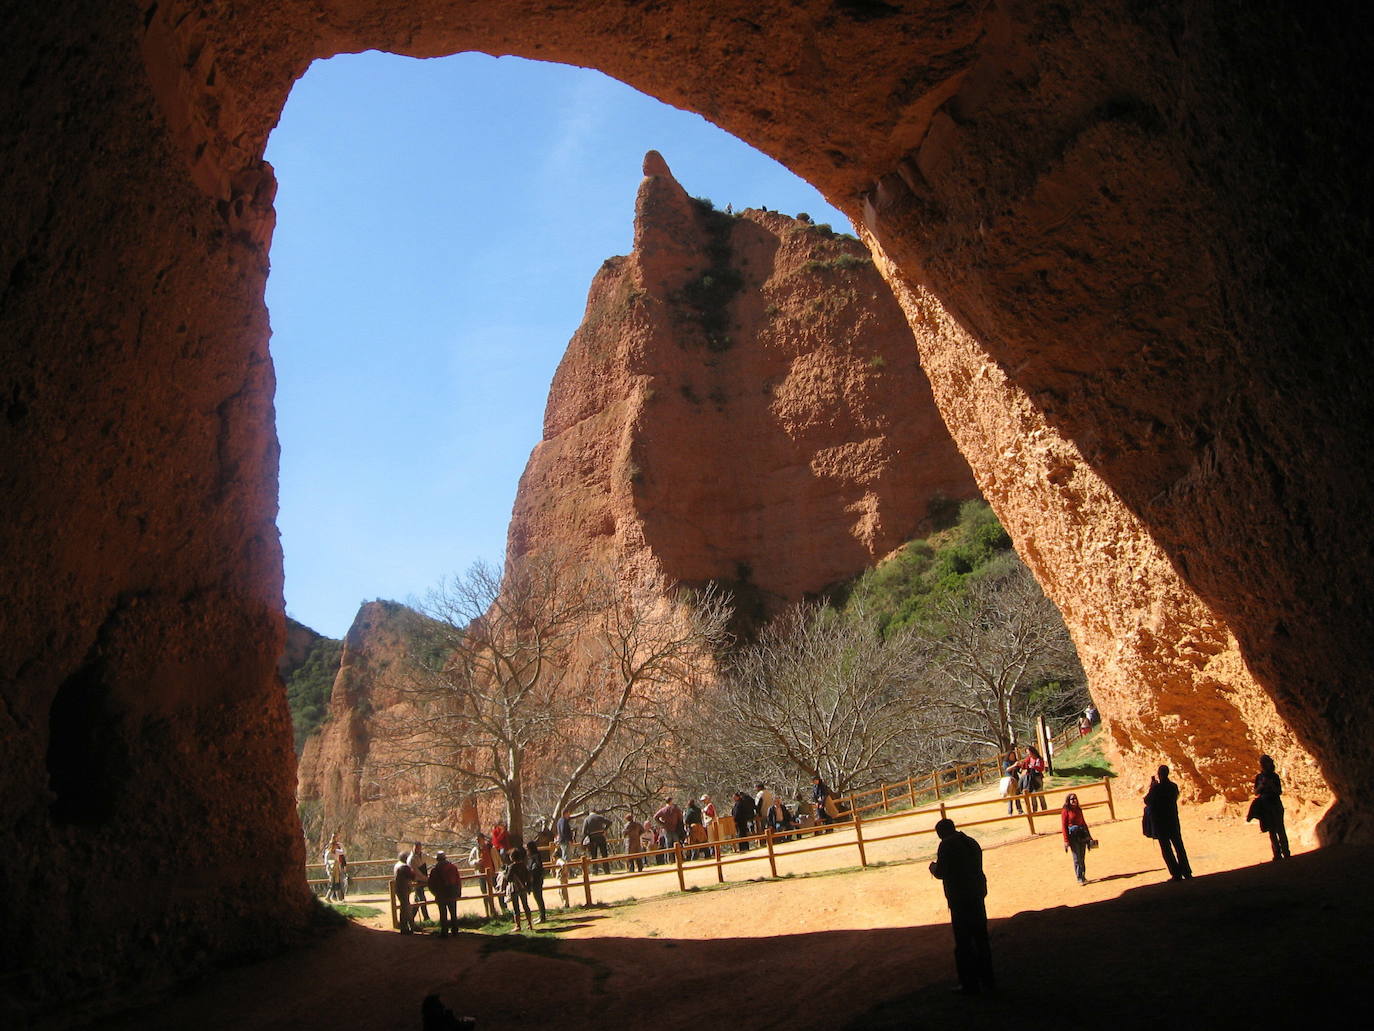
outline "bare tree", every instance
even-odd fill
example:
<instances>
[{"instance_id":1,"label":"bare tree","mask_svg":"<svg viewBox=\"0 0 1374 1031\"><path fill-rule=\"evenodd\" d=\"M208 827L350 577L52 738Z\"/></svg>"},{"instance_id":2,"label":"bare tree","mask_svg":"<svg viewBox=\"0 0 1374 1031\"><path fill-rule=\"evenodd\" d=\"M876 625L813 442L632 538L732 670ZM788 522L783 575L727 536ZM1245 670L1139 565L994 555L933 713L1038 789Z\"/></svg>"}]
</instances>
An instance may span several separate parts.
<instances>
[{"instance_id":1,"label":"bare tree","mask_svg":"<svg viewBox=\"0 0 1374 1031\"><path fill-rule=\"evenodd\" d=\"M783 787L805 784L816 772L839 793L919 764L931 747L931 701L920 690L918 654L905 634L884 640L862 613L839 613L823 605L806 604L792 607L767 625L755 643L737 651L714 702L703 707L704 726L693 735L703 762L720 768L717 777L734 769L734 779L763 779Z\"/></svg>"},{"instance_id":2,"label":"bare tree","mask_svg":"<svg viewBox=\"0 0 1374 1031\"><path fill-rule=\"evenodd\" d=\"M405 690L407 703L389 713L385 733L395 746L390 776L422 780L431 809L451 813L480 795L495 793L504 800L509 828L518 835L524 830L526 804L532 797L551 802L550 813L570 808L635 777L652 747L670 685L689 680L723 633L729 609L715 594L680 604L650 590L621 587L612 571L578 562L563 554L543 553L512 562L502 578L483 563L437 589L412 624L415 662Z\"/></svg>"},{"instance_id":3,"label":"bare tree","mask_svg":"<svg viewBox=\"0 0 1374 1031\"><path fill-rule=\"evenodd\" d=\"M1024 726L1033 712L1032 688L1054 679L1074 690L1085 678L1060 613L1044 594L1026 566L1018 561L1007 573L974 583L967 591L936 604L927 618L913 629L928 655L927 674L940 699L948 734L957 746L1006 752L1015 744L1017 728Z\"/></svg>"}]
</instances>

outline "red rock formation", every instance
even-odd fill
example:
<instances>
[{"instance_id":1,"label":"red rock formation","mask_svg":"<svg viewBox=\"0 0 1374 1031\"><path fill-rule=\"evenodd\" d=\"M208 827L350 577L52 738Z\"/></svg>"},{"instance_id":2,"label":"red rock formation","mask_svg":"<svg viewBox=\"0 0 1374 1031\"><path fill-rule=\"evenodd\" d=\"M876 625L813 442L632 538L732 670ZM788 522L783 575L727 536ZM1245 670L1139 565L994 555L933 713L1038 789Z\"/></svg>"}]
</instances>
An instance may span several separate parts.
<instances>
[{"instance_id":1,"label":"red rock formation","mask_svg":"<svg viewBox=\"0 0 1374 1031\"><path fill-rule=\"evenodd\" d=\"M0 108L6 230L0 240L0 475L8 516L0 546L0 825L13 847L0 879L12 923L0 949L22 1018L49 1003L99 1006L102 987L146 981L273 942L308 913L292 806L289 727L274 668L283 633L267 323L262 302L275 180L260 156L291 85L313 59L372 47L421 57L472 50L589 65L717 123L788 164L864 225L897 287L935 300L964 333L922 342L939 403L952 421L978 400L992 405L959 439L1005 524L1062 604L1078 639L1113 648L1112 629L1210 624L1236 651L1339 796L1324 830L1334 840L1373 839L1374 609L1368 602L1371 395L1368 391L1370 202L1363 138L1374 98L1360 89L1370 35L1363 5L1104 0L943 4L848 0L550 3L545 0L357 0L323 3L63 0L55 17L18 4L3 15ZM187 826L217 862L213 883L172 889L148 859ZM1183 717L1210 707L1212 695L1143 679L1104 711L1110 717L1166 703ZM1133 548L1112 550L1125 527L1188 593L1111 591L1130 580ZM127 890L52 893L31 869L84 869L95 862ZM1204 744L1248 757L1267 733L1231 720ZM1062 525L1075 525L1084 547L1035 550ZM52 929L76 927L106 946L96 957ZM1089 548L1106 576L1074 574ZM100 800L71 805L86 783L101 785ZM1114 601L1113 623L1094 622L1099 599Z\"/></svg>"},{"instance_id":2,"label":"red rock formation","mask_svg":"<svg viewBox=\"0 0 1374 1031\"><path fill-rule=\"evenodd\" d=\"M386 714L408 706L402 687L410 654L404 623L407 610L394 602L375 601L363 604L346 635L339 669L330 699L329 715L317 734L307 740L298 765L297 795L312 856L335 830L355 859L386 857L401 843L429 836L405 808L408 780L389 778L386 764L397 752L377 731Z\"/></svg>"},{"instance_id":3,"label":"red rock formation","mask_svg":"<svg viewBox=\"0 0 1374 1031\"><path fill-rule=\"evenodd\" d=\"M607 260L591 285L586 313L553 380L546 412L544 438L533 451L518 490L509 532L511 557L550 547L615 561L652 584L724 580L760 609L818 591L861 571L917 532L933 496L960 499L977 495L972 476L936 413L904 316L860 243L821 227L761 209L722 214L689 197L657 153L649 153L637 202L634 254ZM405 643L393 605L365 604L350 629L326 724L307 743L299 765L298 798L315 834L341 829L345 843L381 854L413 833L394 788L379 771L390 753L377 734L379 719L404 700L392 681L405 659Z\"/></svg>"},{"instance_id":4,"label":"red rock formation","mask_svg":"<svg viewBox=\"0 0 1374 1031\"><path fill-rule=\"evenodd\" d=\"M542 436L522 476L510 528L511 555L553 544L599 551L660 582L730 582L750 602L776 607L854 575L918 532L932 497L975 497L972 476L937 414L902 312L858 241L777 213L751 209L729 216L687 196L658 153L649 152L636 206L634 253L606 261L591 286L585 315L553 380Z\"/></svg>"}]
</instances>

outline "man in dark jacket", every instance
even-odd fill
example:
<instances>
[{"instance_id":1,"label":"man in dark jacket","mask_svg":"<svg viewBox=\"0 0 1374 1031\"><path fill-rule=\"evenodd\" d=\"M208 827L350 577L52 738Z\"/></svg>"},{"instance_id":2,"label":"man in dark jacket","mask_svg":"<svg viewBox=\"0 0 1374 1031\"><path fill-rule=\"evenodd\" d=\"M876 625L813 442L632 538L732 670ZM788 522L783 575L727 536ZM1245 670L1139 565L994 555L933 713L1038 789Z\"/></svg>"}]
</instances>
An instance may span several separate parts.
<instances>
[{"instance_id":1,"label":"man in dark jacket","mask_svg":"<svg viewBox=\"0 0 1374 1031\"><path fill-rule=\"evenodd\" d=\"M929 868L932 875L941 880L949 909L955 942L955 962L960 984L959 991L965 994L978 994L995 989L988 934L985 902L987 884L982 865L982 851L976 840L957 830L952 820L942 819L935 824L935 831L940 840L936 859Z\"/></svg>"},{"instance_id":2,"label":"man in dark jacket","mask_svg":"<svg viewBox=\"0 0 1374 1031\"><path fill-rule=\"evenodd\" d=\"M607 832L610 827L610 821L604 814L597 812L592 812L586 818L583 825L584 843L591 859L604 858L609 856ZM601 863L598 868L604 873L610 873L610 863Z\"/></svg>"},{"instance_id":3,"label":"man in dark jacket","mask_svg":"<svg viewBox=\"0 0 1374 1031\"><path fill-rule=\"evenodd\" d=\"M435 857L435 864L429 873L428 880L430 891L438 905L440 921L440 938L458 934L457 917L457 902L462 893L462 881L461 874L457 867L448 860L444 851L438 851Z\"/></svg>"},{"instance_id":4,"label":"man in dark jacket","mask_svg":"<svg viewBox=\"0 0 1374 1031\"><path fill-rule=\"evenodd\" d=\"M752 831L751 825L755 815L754 803L750 797L742 792L736 791L733 796L732 816L735 824L735 837L747 837ZM737 846L738 852L748 851L748 842L742 841Z\"/></svg>"},{"instance_id":5,"label":"man in dark jacket","mask_svg":"<svg viewBox=\"0 0 1374 1031\"><path fill-rule=\"evenodd\" d=\"M1177 785L1169 779L1169 767L1161 764L1145 798L1145 804L1148 808L1155 837L1159 842L1161 853L1172 880L1192 879L1192 872L1182 839L1178 805L1179 790Z\"/></svg>"}]
</instances>

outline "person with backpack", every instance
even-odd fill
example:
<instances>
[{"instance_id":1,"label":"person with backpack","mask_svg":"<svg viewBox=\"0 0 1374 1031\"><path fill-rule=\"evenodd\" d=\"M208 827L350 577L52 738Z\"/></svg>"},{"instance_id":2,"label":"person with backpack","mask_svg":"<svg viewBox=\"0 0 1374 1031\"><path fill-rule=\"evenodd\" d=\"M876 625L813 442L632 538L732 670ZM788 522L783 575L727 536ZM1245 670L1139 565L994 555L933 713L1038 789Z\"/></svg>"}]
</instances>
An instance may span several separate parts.
<instances>
[{"instance_id":1,"label":"person with backpack","mask_svg":"<svg viewBox=\"0 0 1374 1031\"><path fill-rule=\"evenodd\" d=\"M428 876L428 885L439 910L440 931L438 936L445 937L458 932L457 918L457 902L462 893L462 876L456 865L448 860L445 851L436 852L435 863Z\"/></svg>"},{"instance_id":2,"label":"person with backpack","mask_svg":"<svg viewBox=\"0 0 1374 1031\"><path fill-rule=\"evenodd\" d=\"M512 913L516 930L522 930L521 911L522 905L526 918L526 926L533 930L533 921L528 899L530 876L525 849L519 846L509 851L507 864L497 877L506 900Z\"/></svg>"}]
</instances>

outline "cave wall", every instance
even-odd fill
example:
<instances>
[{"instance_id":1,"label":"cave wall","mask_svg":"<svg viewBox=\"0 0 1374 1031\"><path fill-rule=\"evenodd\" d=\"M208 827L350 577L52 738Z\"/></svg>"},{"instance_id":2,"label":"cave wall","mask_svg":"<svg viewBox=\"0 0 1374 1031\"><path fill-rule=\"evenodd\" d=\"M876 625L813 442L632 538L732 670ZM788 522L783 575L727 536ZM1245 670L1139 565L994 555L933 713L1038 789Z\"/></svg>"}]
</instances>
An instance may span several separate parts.
<instances>
[{"instance_id":1,"label":"cave wall","mask_svg":"<svg viewBox=\"0 0 1374 1031\"><path fill-rule=\"evenodd\" d=\"M786 163L860 221L899 290L936 297L964 336L922 343L942 411L954 423L985 376L998 381L975 428L952 427L995 506L1090 655L1106 628L1199 628L1207 669L1261 685L1236 711L1274 710L1196 745L1232 760L1191 764L1190 791L1217 790L1206 769L1239 770L1275 727L1288 726L1339 799L1323 827L1332 840L1374 835L1374 756L1367 744L1374 620L1364 580L1373 555L1363 516L1370 478L1368 170L1360 151L1372 99L1356 89L1371 33L1363 6L1225 2L908 3L855 0L457 4L454 0L164 0L158 4L62 0L0 14L4 235L0 240L0 483L9 517L0 545L0 734L1 889L11 903L2 956L7 1007L97 1006L112 993L274 941L305 916L293 815L289 723L272 665L283 640L268 331L262 299L275 183L260 154L292 83L316 57L373 47L424 57L472 49L594 66L668 102L693 109ZM1212 704L1204 679L1175 692L1157 664L1196 661L1164 642L1131 692L1103 701L1109 720L1150 706L1188 716ZM1140 554L1153 581L1102 619L1094 593ZM54 901L46 868L102 870ZM110 946L71 957L67 934L79 910L85 936ZM1043 547L1053 527L1073 525L1076 547ZM172 851L216 856L213 877ZM1108 576L1073 577L1087 553ZM1011 436L1052 445L993 449ZM1126 529L1139 544L1111 554Z\"/></svg>"}]
</instances>

